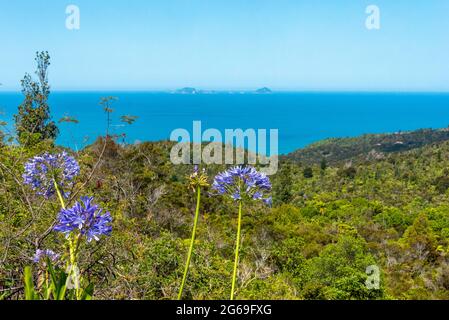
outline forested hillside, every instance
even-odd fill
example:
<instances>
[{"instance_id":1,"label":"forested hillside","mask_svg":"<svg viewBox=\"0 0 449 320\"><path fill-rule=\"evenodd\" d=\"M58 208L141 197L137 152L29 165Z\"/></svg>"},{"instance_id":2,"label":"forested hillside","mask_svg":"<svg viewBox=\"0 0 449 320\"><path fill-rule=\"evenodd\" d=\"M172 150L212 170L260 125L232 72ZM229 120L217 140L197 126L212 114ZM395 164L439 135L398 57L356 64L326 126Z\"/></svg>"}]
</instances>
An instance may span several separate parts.
<instances>
[{"instance_id":1,"label":"forested hillside","mask_svg":"<svg viewBox=\"0 0 449 320\"><path fill-rule=\"evenodd\" d=\"M344 146L339 150L339 143L332 143L332 153L346 160L323 162L320 155L313 161L293 161L284 158L277 174L271 178L273 186L273 208L256 203L244 210L242 224L242 241L236 295L239 299L449 299L448 257L449 245L449 141L436 142L445 131L420 131L408 134L404 142L418 146L429 141L434 143L401 152L383 152L382 157L366 157L364 152L355 151L358 161L347 162L347 149L370 151L371 147L361 148L367 138L344 140ZM98 242L83 243L78 265L83 278L95 284L94 299L175 299L181 280L195 209L195 195L189 187L189 178L194 166L170 164L169 155L172 144L168 142L149 142L136 145L120 145L111 138L101 138L93 145L73 155L80 164L81 173L72 188L78 193L95 196L95 201L112 214L112 234ZM47 140L25 148L3 144L0 149L0 295L4 300L24 297L23 272L37 248L49 248L55 251L64 246L64 237L50 231L59 211L57 199L46 201L35 195L22 182L23 167L26 160L45 151L54 153L62 150ZM203 197L194 254L184 293L186 299L226 299L230 290L237 212L233 201L213 196L209 189ZM381 273L379 289L368 289L366 268L377 265ZM212 166L205 168L210 178L226 167ZM384 142L397 140L397 136L380 136ZM74 194L67 200L72 203L79 194ZM316 149L328 142L310 147Z\"/></svg>"},{"instance_id":2,"label":"forested hillside","mask_svg":"<svg viewBox=\"0 0 449 320\"><path fill-rule=\"evenodd\" d=\"M414 149L431 144L449 140L449 128L442 129L424 129L413 131L403 132L399 132L388 134L367 134L359 137L343 138L334 138L328 139L314 143L304 149L300 149L285 156L286 158L296 162L302 162L308 164L319 163L323 161L335 164L343 161L352 160L377 159L383 158L385 154L393 152L405 151Z\"/></svg>"}]
</instances>

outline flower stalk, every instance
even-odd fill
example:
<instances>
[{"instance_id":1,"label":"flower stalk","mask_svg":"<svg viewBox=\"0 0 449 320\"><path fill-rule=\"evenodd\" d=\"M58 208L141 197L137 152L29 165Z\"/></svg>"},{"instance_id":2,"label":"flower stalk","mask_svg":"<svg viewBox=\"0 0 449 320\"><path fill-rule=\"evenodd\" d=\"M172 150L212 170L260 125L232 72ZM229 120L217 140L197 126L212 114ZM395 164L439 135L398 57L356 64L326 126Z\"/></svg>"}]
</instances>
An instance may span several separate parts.
<instances>
[{"instance_id":1,"label":"flower stalk","mask_svg":"<svg viewBox=\"0 0 449 320\"><path fill-rule=\"evenodd\" d=\"M71 234L68 239L69 244L70 260L70 268L68 280L71 276L74 283L76 300L80 300L80 289L79 274L77 264L77 253L79 236L74 236L76 235ZM73 241L72 239L73 236Z\"/></svg>"},{"instance_id":2,"label":"flower stalk","mask_svg":"<svg viewBox=\"0 0 449 320\"><path fill-rule=\"evenodd\" d=\"M74 285L76 300L84 299L84 295L80 287L80 276L77 264L78 254L81 240L85 239L88 243L93 240L99 241L101 236L109 236L112 231L112 218L109 212L105 212L97 205L93 201L93 197L82 197L70 208L66 207L65 199L67 195L63 191L74 185L74 180L80 171L79 165L75 158L64 152L56 154L45 153L30 159L25 163L24 167L23 180L26 185L30 186L35 193L42 196L48 200L55 196L57 197L61 205L61 209L58 216L58 220L53 230L64 234L67 240L68 254L66 261L67 278L65 284L62 294L65 299L65 289L69 287L69 283ZM59 256L49 249L45 250L38 249L32 260L38 264L42 257L44 256L55 261ZM30 269L28 267L25 272L27 279L26 286L31 287L32 285ZM28 297L33 298L35 294L29 293ZM93 288L89 288L89 295L91 296ZM48 274L45 275L48 281Z\"/></svg>"},{"instance_id":3,"label":"flower stalk","mask_svg":"<svg viewBox=\"0 0 449 320\"><path fill-rule=\"evenodd\" d=\"M201 190L200 186L197 186L197 199L195 215L194 220L194 224L193 226L191 240L186 263L182 280L178 295L178 300L181 300L183 292L183 291L187 277L192 255L195 239L198 221L199 215L199 211L201 195Z\"/></svg>"},{"instance_id":4,"label":"flower stalk","mask_svg":"<svg viewBox=\"0 0 449 320\"><path fill-rule=\"evenodd\" d=\"M237 235L235 252L235 256L233 274L231 291L230 300L234 300L235 288L236 281L237 275L238 262L239 258L239 254L241 234L241 230L242 212L242 201L239 201L238 225L237 231Z\"/></svg>"},{"instance_id":5,"label":"flower stalk","mask_svg":"<svg viewBox=\"0 0 449 320\"><path fill-rule=\"evenodd\" d=\"M79 276L77 266L77 259L76 259L78 243L78 237L74 236L71 233L67 238L69 246L69 258L70 262L68 275L67 279L67 283L72 278L74 282L76 300L79 300L80 296L79 287L80 287L79 280ZM55 179L53 179L54 183L55 190L61 204L62 209L65 210L66 208L65 202L58 184Z\"/></svg>"},{"instance_id":6,"label":"flower stalk","mask_svg":"<svg viewBox=\"0 0 449 320\"><path fill-rule=\"evenodd\" d=\"M272 198L268 194L271 190L271 184L269 178L263 173L257 171L254 167L248 166L247 167L240 166L231 168L226 171L221 173L216 176L212 185L212 189L217 192L217 194L229 197L238 203L239 210L238 215L237 233L235 250L234 265L232 278L230 300L234 300L237 277L241 236L242 212L243 202L257 201L261 201L267 205L271 205Z\"/></svg>"},{"instance_id":7,"label":"flower stalk","mask_svg":"<svg viewBox=\"0 0 449 320\"><path fill-rule=\"evenodd\" d=\"M59 187L55 179L53 179L54 183L54 186L59 200L61 205L62 209L66 209L65 203L61 192Z\"/></svg>"}]
</instances>

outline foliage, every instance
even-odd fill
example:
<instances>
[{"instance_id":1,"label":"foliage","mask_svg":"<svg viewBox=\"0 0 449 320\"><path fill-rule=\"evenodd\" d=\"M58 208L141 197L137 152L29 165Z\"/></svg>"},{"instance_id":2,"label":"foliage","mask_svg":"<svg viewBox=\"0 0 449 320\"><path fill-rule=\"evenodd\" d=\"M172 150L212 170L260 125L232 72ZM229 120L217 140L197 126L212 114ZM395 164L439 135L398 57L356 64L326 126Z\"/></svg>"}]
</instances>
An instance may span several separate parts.
<instances>
[{"instance_id":1,"label":"foliage","mask_svg":"<svg viewBox=\"0 0 449 320\"><path fill-rule=\"evenodd\" d=\"M182 282L182 297L186 299L227 299L231 290L238 299L449 299L449 194L448 190L449 146L447 130L426 130L388 135L366 135L358 138L325 140L281 159L279 172L270 178L273 188L273 208L254 200L242 210L235 208L241 199L270 200L267 196L228 179L228 175L220 175L214 190L229 197L215 197L205 191L201 195L201 211L197 210L196 191L212 182L211 178L229 168L221 165L209 165L202 174L192 175L192 165L173 165L169 159L172 142L164 141L129 145L117 142L117 138L108 134L114 97L104 98L101 102L107 117L107 133L91 145L75 153L53 144L57 131L49 120L47 71L49 55L41 52L38 56L39 83L26 76L23 83L25 99L16 118L18 134L22 144L0 143L0 299L177 299ZM65 154L64 150L79 163L79 175L68 183L59 198L68 209L62 211L52 188L47 200L23 183L24 164L39 155ZM59 220L68 216L82 222L79 234L84 236L83 227L94 227L109 235L106 241L93 242L68 240L52 230ZM30 265L36 250L44 248L56 252L63 247L62 261L75 257L82 282L78 294L66 286L71 272L64 263L49 261ZM111 215L98 216L97 206L75 204L79 196L95 196L95 203ZM367 267L379 267L379 288L369 288ZM84 215L87 211L112 227L113 233L94 222L85 226ZM255 175L260 187L266 183L266 177ZM130 125L135 119L132 115L121 119ZM32 166L28 173L34 175L38 170ZM192 233L195 218L199 224ZM235 289L229 281L235 276ZM77 247L75 256L69 247ZM70 234L77 228L70 224ZM67 230L67 223L62 223L62 229Z\"/></svg>"},{"instance_id":2,"label":"foliage","mask_svg":"<svg viewBox=\"0 0 449 320\"><path fill-rule=\"evenodd\" d=\"M320 141L312 144L303 149L300 149L291 153L285 157L295 162L300 162L308 164L320 164L327 163L334 164L351 159L375 159L384 158L386 154L406 151L449 140L449 131L447 127L443 129L424 129L407 132L399 132L391 134L367 134L359 137L343 138L332 138Z\"/></svg>"},{"instance_id":3,"label":"foliage","mask_svg":"<svg viewBox=\"0 0 449 320\"><path fill-rule=\"evenodd\" d=\"M58 129L55 123L51 120L50 111L48 103L48 99L50 92L50 87L48 81L48 68L50 64L50 57L48 52L36 52L36 59L37 67L36 74L39 80L35 81L29 74L26 74L21 82L24 100L18 108L18 114L14 115L17 133L20 143L26 145L32 145L39 141L49 139L54 140L58 134Z\"/></svg>"},{"instance_id":4,"label":"foliage","mask_svg":"<svg viewBox=\"0 0 449 320\"><path fill-rule=\"evenodd\" d=\"M281 163L281 170L272 178L275 206L271 209L261 205L247 206L242 224L242 238L236 296L242 299L447 299L449 284L447 277L449 244L449 200L434 186L434 182L449 165L449 143L443 143L405 152L391 154L387 158L354 163L355 174L350 178L340 174L346 165L329 165L324 172L305 179L302 165ZM172 165L169 159L170 142L144 143L137 145L120 145L109 138L100 140L76 155L81 168L81 176L75 185L84 194L95 194L97 202L113 215L113 232L109 240L82 249L87 253L79 259L80 272L89 283L95 283L95 299L176 299L182 277L195 209L195 201L188 177L193 167ZM19 288L23 277L20 271L30 262L22 257L33 256L36 240L41 247L56 248L63 240L46 230L58 216L52 214L55 203L41 202L38 197L30 196L14 179L21 176L24 160L44 151L55 152L53 145L43 143L24 150L11 146L0 147L0 203L0 251L5 260L1 260L0 285L6 292L4 298L24 297L25 292ZM187 299L228 299L233 264L237 213L233 201L206 195L202 197L202 208L195 240L195 248L183 297ZM364 285L367 278L366 269L371 264L381 269L381 284L378 290L369 289ZM207 174L212 177L224 169L221 165L207 167ZM316 172L322 171L319 163L309 168Z\"/></svg>"}]
</instances>

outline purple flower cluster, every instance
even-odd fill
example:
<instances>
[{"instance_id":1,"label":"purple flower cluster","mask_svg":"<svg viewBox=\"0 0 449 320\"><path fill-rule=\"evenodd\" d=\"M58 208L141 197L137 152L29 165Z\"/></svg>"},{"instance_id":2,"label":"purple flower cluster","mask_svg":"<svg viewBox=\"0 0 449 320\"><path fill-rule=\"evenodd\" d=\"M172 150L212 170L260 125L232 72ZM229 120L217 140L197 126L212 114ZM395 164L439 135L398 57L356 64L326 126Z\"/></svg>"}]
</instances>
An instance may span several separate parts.
<instances>
[{"instance_id":1,"label":"purple flower cluster","mask_svg":"<svg viewBox=\"0 0 449 320\"><path fill-rule=\"evenodd\" d=\"M266 204L271 205L272 197L265 194L271 191L271 184L269 178L263 173L258 172L254 167L249 166L243 167L239 165L228 170L217 175L214 180L212 187L212 189L216 191L221 195L230 195L235 201L244 199L261 200Z\"/></svg>"},{"instance_id":2,"label":"purple flower cluster","mask_svg":"<svg viewBox=\"0 0 449 320\"><path fill-rule=\"evenodd\" d=\"M80 169L76 160L65 152L63 152L55 155L47 153L31 158L25 165L25 171L23 175L24 183L30 186L39 195L41 195L48 199L55 194L56 190L54 185L55 181L62 190L65 188L70 187L75 177L79 174Z\"/></svg>"},{"instance_id":3,"label":"purple flower cluster","mask_svg":"<svg viewBox=\"0 0 449 320\"><path fill-rule=\"evenodd\" d=\"M60 255L49 249L41 250L42 249L37 249L32 259L34 263L38 263L43 259L47 257L53 262L57 261Z\"/></svg>"},{"instance_id":4,"label":"purple flower cluster","mask_svg":"<svg viewBox=\"0 0 449 320\"><path fill-rule=\"evenodd\" d=\"M75 203L74 207L67 209L62 209L59 214L59 221L53 230L63 233L67 236L71 233L79 230L80 234L87 237L87 241L90 242L94 239L94 240L98 241L101 235L110 235L112 230L111 224L112 218L109 212L102 214L103 210L97 205L93 203L93 197L81 197L81 201Z\"/></svg>"}]
</instances>

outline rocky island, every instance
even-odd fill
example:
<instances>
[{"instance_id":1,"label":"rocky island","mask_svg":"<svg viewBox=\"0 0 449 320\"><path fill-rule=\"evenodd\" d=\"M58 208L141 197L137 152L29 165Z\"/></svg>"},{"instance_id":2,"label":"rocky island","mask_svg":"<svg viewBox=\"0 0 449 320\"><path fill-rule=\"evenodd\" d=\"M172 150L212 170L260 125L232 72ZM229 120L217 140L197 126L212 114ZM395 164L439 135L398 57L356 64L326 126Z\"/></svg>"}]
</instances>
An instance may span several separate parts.
<instances>
[{"instance_id":1,"label":"rocky island","mask_svg":"<svg viewBox=\"0 0 449 320\"><path fill-rule=\"evenodd\" d=\"M271 94L272 92L272 90L266 87L262 87L264 88L261 88L257 90L256 91L257 94Z\"/></svg>"},{"instance_id":2,"label":"rocky island","mask_svg":"<svg viewBox=\"0 0 449 320\"><path fill-rule=\"evenodd\" d=\"M176 93L181 94L197 94L200 92L196 89L191 87L184 87L184 88L177 90Z\"/></svg>"}]
</instances>

